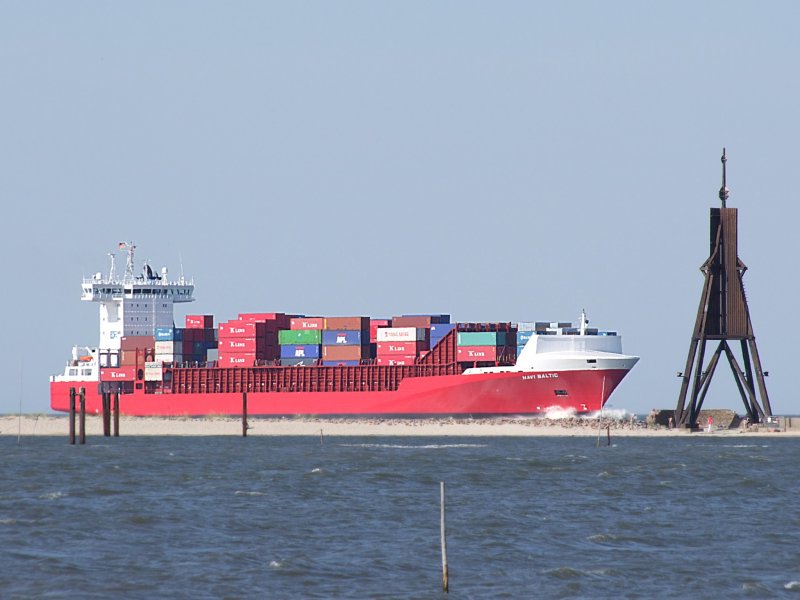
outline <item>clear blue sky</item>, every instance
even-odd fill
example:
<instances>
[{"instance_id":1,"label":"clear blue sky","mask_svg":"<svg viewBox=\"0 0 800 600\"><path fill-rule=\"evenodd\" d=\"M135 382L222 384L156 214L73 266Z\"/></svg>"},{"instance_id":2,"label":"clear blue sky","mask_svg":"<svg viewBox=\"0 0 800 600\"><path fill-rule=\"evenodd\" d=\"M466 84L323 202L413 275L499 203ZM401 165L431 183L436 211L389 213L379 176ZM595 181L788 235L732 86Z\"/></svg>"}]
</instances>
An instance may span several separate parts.
<instances>
[{"instance_id":1,"label":"clear blue sky","mask_svg":"<svg viewBox=\"0 0 800 600\"><path fill-rule=\"evenodd\" d=\"M0 306L5 323L0 351L0 412L48 411L48 376L62 370L72 345L97 343L97 305L79 301L81 276L108 269L106 254L121 240L135 240L142 258L193 275L197 300L187 312L208 312L225 321L241 311L284 311L332 315L449 312L460 320L574 320L585 307L593 325L623 333L625 350L642 358L610 403L635 412L674 407L702 286L699 266L708 257L708 211L718 204L721 148L728 147L730 205L740 208L740 257L748 266L745 285L775 413L800 413L795 387L797 272L797 178L800 93L800 4L793 2L340 2L1 2L0 6L0 187L4 283ZM704 406L742 408L728 369L718 371Z\"/></svg>"}]
</instances>

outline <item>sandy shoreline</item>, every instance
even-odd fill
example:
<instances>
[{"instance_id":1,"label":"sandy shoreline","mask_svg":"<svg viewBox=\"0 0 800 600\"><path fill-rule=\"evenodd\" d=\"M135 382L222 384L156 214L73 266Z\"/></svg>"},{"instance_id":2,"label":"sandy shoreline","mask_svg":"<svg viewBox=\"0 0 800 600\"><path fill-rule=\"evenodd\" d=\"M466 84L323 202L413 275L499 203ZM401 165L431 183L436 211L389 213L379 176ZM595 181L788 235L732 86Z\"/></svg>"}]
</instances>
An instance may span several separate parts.
<instances>
[{"instance_id":1,"label":"sandy shoreline","mask_svg":"<svg viewBox=\"0 0 800 600\"><path fill-rule=\"evenodd\" d=\"M324 436L375 436L380 437L403 436L478 436L483 437L506 436L598 436L598 423L596 419L496 418L474 419L451 419L447 418L425 419L335 418L268 418L250 417L248 436L320 436L321 431ZM195 418L121 417L120 422L120 434L124 436L172 435L181 436L193 436L242 435L241 419L223 417ZM604 420L602 436L607 436L604 426L609 425L612 437L621 436L655 437L724 436L751 437L755 436L800 437L800 427L785 431L761 428L743 429L717 429L711 432L696 432L691 434L684 430L670 430L663 427L646 427L640 420L632 425L628 420ZM0 436L68 436L69 428L67 415L0 416ZM102 436L102 419L92 415L86 419L86 436Z\"/></svg>"}]
</instances>

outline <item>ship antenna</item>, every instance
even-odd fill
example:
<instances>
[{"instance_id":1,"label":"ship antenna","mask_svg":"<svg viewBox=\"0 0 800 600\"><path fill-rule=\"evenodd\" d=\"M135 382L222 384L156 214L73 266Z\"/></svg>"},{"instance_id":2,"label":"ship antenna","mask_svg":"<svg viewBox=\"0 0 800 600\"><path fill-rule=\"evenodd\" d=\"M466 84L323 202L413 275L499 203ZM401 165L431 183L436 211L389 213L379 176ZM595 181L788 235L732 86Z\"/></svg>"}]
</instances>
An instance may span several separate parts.
<instances>
[{"instance_id":1,"label":"ship antenna","mask_svg":"<svg viewBox=\"0 0 800 600\"><path fill-rule=\"evenodd\" d=\"M588 323L588 319L587 321L586 316L585 309L582 309L580 321L580 328L579 332L581 336L586 334L586 326Z\"/></svg>"},{"instance_id":2,"label":"ship antenna","mask_svg":"<svg viewBox=\"0 0 800 600\"><path fill-rule=\"evenodd\" d=\"M126 268L125 281L134 281L134 253L135 247L132 242L127 242L128 255L126 264Z\"/></svg>"},{"instance_id":3,"label":"ship antenna","mask_svg":"<svg viewBox=\"0 0 800 600\"><path fill-rule=\"evenodd\" d=\"M116 257L115 253L107 253L110 258L110 268L108 278L108 282L110 283L114 282L115 276L115 259Z\"/></svg>"},{"instance_id":4,"label":"ship antenna","mask_svg":"<svg viewBox=\"0 0 800 600\"><path fill-rule=\"evenodd\" d=\"M183 282L184 280L184 272L182 260L182 254L179 250L179 255L180 275L180 281Z\"/></svg>"},{"instance_id":5,"label":"ship antenna","mask_svg":"<svg viewBox=\"0 0 800 600\"><path fill-rule=\"evenodd\" d=\"M722 208L726 208L726 201L729 196L729 191L726 184L726 164L727 160L726 155L726 150L727 149L723 148L723 153L721 158L722 166L722 186L719 191L719 197L722 203Z\"/></svg>"}]
</instances>

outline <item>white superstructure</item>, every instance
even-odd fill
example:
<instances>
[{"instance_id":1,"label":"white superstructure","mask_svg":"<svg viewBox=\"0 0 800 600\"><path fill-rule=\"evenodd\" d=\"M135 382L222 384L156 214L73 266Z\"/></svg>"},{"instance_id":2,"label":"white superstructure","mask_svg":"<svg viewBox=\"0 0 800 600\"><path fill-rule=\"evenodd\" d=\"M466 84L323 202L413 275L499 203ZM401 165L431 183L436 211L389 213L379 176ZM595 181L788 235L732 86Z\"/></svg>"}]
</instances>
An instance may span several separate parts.
<instances>
[{"instance_id":1,"label":"white superstructure","mask_svg":"<svg viewBox=\"0 0 800 600\"><path fill-rule=\"evenodd\" d=\"M176 281L169 281L166 266L158 274L148 264L144 264L142 274L134 276L134 256L135 246L131 243L119 243L119 249L127 249L127 262L124 276L120 279L115 275L115 254L110 253L111 265L108 276L104 278L100 272L83 281L81 300L99 303L100 323L99 349L113 351L121 349L121 338L131 336L153 336L157 327L173 327L173 307L175 303L193 301L194 283L181 277Z\"/></svg>"},{"instance_id":2,"label":"white superstructure","mask_svg":"<svg viewBox=\"0 0 800 600\"><path fill-rule=\"evenodd\" d=\"M89 382L98 381L100 367L118 366L123 336L153 336L157 327L174 327L174 303L193 301L194 283L181 277L175 281L169 281L166 267L161 268L160 275L153 271L149 264L144 263L141 275L134 275L134 260L135 244L121 241L118 245L119 250L127 250L126 270L121 279L117 277L115 271L116 253L108 253L112 263L107 277L98 272L93 277L83 279L81 301L99 302L100 336L97 348L73 347L72 355L62 374L51 376L51 381Z\"/></svg>"},{"instance_id":3,"label":"white superstructure","mask_svg":"<svg viewBox=\"0 0 800 600\"><path fill-rule=\"evenodd\" d=\"M553 326L542 332L532 335L517 356L516 365L507 367L478 367L465 370L464 375L492 372L567 371L574 370L612 370L616 369L629 370L638 362L639 357L623 354L621 336L614 334L604 334L587 328L586 314L582 310L579 329L573 331L571 324L565 323L563 327Z\"/></svg>"}]
</instances>

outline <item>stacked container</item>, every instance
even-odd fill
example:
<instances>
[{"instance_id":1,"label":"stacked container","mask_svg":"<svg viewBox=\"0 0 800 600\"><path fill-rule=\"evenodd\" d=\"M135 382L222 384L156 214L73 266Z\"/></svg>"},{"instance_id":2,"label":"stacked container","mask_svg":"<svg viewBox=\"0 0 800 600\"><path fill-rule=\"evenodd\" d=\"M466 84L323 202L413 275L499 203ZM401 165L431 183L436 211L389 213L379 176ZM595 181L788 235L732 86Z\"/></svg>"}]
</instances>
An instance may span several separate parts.
<instances>
[{"instance_id":1,"label":"stacked container","mask_svg":"<svg viewBox=\"0 0 800 600\"><path fill-rule=\"evenodd\" d=\"M321 346L322 330L324 326L324 319L320 317L296 317L289 320L289 329L280 331L278 339L280 350L281 364L287 366L316 365L321 356Z\"/></svg>"},{"instance_id":2,"label":"stacked container","mask_svg":"<svg viewBox=\"0 0 800 600\"><path fill-rule=\"evenodd\" d=\"M503 353L507 351L507 343L510 336L504 331L478 331L474 332L458 332L457 337L457 360L460 362L467 362L471 363L480 362L497 362Z\"/></svg>"},{"instance_id":3,"label":"stacked container","mask_svg":"<svg viewBox=\"0 0 800 600\"><path fill-rule=\"evenodd\" d=\"M241 313L238 319L220 324L218 346L220 367L251 367L258 361L273 361L279 357L278 344L279 331L288 325L288 317L282 313Z\"/></svg>"},{"instance_id":4,"label":"stacked container","mask_svg":"<svg viewBox=\"0 0 800 600\"><path fill-rule=\"evenodd\" d=\"M217 340L217 333L214 327L214 320L212 315L187 315L185 318L185 327L182 332L183 344L182 354L184 362L206 362L209 350L213 350L218 347Z\"/></svg>"},{"instance_id":5,"label":"stacked container","mask_svg":"<svg viewBox=\"0 0 800 600\"><path fill-rule=\"evenodd\" d=\"M370 358L370 319L366 317L329 317L324 319L324 328L322 332L322 364L326 366L355 366L361 364L362 360Z\"/></svg>"},{"instance_id":6,"label":"stacked container","mask_svg":"<svg viewBox=\"0 0 800 600\"><path fill-rule=\"evenodd\" d=\"M528 342L533 336L538 334L537 327L537 323L533 322L521 322L517 324L517 357L518 357Z\"/></svg>"},{"instance_id":7,"label":"stacked container","mask_svg":"<svg viewBox=\"0 0 800 600\"><path fill-rule=\"evenodd\" d=\"M183 337L184 329L171 327L160 327L155 329L155 362L179 363L183 362Z\"/></svg>"},{"instance_id":8,"label":"stacked container","mask_svg":"<svg viewBox=\"0 0 800 600\"><path fill-rule=\"evenodd\" d=\"M413 365L418 357L429 349L429 343L430 329L425 327L398 327L394 326L386 328L377 328L376 359L376 364L388 366L398 366ZM396 323L395 318L392 325Z\"/></svg>"}]
</instances>

